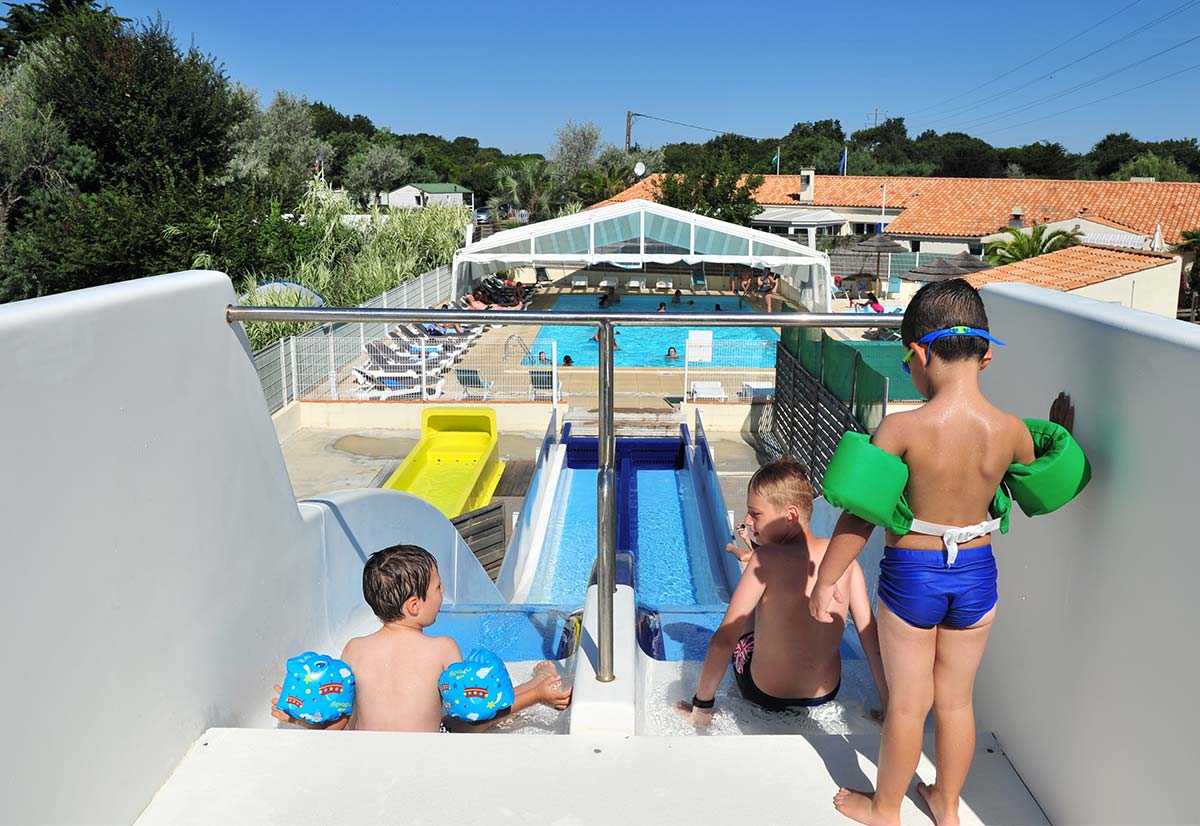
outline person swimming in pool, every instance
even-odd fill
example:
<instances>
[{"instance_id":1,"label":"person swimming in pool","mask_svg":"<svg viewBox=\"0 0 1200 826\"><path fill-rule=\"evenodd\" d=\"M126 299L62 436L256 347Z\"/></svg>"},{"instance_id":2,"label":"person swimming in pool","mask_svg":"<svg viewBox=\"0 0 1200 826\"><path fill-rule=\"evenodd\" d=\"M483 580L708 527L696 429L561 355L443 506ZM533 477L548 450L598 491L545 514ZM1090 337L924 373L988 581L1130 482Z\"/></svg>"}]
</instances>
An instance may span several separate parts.
<instances>
[{"instance_id":1,"label":"person swimming in pool","mask_svg":"<svg viewBox=\"0 0 1200 826\"><path fill-rule=\"evenodd\" d=\"M656 311L656 312L661 313L667 313L667 306L665 302L660 302Z\"/></svg>"},{"instance_id":2,"label":"person swimming in pool","mask_svg":"<svg viewBox=\"0 0 1200 826\"><path fill-rule=\"evenodd\" d=\"M574 366L573 358L569 355L564 355L562 366L565 367L570 367Z\"/></svg>"},{"instance_id":3,"label":"person swimming in pool","mask_svg":"<svg viewBox=\"0 0 1200 826\"><path fill-rule=\"evenodd\" d=\"M665 356L666 359L678 359L679 356L675 347L669 347L667 352Z\"/></svg>"}]
</instances>

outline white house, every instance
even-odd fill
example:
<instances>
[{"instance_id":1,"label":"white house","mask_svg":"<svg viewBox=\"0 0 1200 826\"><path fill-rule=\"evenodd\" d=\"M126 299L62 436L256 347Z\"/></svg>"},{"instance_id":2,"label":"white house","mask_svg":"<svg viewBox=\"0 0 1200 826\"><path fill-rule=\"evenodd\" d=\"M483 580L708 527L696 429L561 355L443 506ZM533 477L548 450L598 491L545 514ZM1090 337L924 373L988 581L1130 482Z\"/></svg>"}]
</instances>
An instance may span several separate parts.
<instances>
[{"instance_id":1,"label":"white house","mask_svg":"<svg viewBox=\"0 0 1200 826\"><path fill-rule=\"evenodd\" d=\"M389 192L382 200L382 204L394 208L417 208L436 203L461 206L465 205L474 208L473 192L467 188L454 183L413 183Z\"/></svg>"}]
</instances>

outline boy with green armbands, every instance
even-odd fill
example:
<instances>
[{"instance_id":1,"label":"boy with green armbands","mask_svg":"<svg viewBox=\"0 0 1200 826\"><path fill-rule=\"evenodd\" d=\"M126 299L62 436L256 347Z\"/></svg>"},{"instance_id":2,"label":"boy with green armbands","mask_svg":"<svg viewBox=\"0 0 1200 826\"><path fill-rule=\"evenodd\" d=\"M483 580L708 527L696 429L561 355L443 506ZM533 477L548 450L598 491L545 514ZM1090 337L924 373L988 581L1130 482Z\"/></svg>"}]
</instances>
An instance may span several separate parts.
<instances>
[{"instance_id":1,"label":"boy with green armbands","mask_svg":"<svg viewBox=\"0 0 1200 826\"><path fill-rule=\"evenodd\" d=\"M1069 433L1074 413L1064 393L1051 406L1051 422L1020 419L993 406L980 391L979 374L992 359L992 344L1003 345L990 335L982 299L965 280L957 279L925 285L910 302L900 329L914 386L929 401L919 409L887 416L869 442L860 434L846 434L824 479L824 496L843 511L817 575L809 610L818 621L831 622L831 609L846 601L837 584L878 523L887 530L878 590L877 625L889 697L874 794L841 788L833 800L839 813L871 826L899 823L900 805L915 772L921 752L925 718L932 707L937 719L936 784L917 786L938 824L958 824L958 800L974 753L973 683L997 609L997 572L990 541L992 531L1006 532L1013 499L1030 515L1050 512L1068 501L1086 485L1091 473L1082 452Z\"/></svg>"}]
</instances>

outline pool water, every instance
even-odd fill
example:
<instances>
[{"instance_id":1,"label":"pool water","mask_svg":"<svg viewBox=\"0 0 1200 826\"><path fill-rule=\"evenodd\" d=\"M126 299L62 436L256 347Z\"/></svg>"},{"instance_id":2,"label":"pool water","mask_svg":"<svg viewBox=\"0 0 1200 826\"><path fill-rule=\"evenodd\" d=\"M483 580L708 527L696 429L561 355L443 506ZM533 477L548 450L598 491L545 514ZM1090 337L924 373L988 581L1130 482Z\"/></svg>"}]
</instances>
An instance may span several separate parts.
<instances>
[{"instance_id":1,"label":"pool water","mask_svg":"<svg viewBox=\"0 0 1200 826\"><path fill-rule=\"evenodd\" d=\"M775 343L779 341L779 334L772 328L752 327L708 327L689 325L686 318L689 314L714 311L719 304L723 312L740 313L754 312L754 308L735 296L695 296L685 299L683 304L672 304L670 295L622 295L620 302L609 310L614 313L655 312L660 302L667 304L663 327L618 327L614 364L618 367L638 367L683 368L683 357L689 330L711 330L713 334L713 366L774 368L775 362ZM576 366L597 366L599 344L591 340L596 328L589 326L572 327L543 327L530 345L529 363L536 363L539 352L552 353L551 342L557 342L557 357L560 365L564 356L570 355ZM599 310L599 294L561 295L550 310L563 312L593 312ZM756 342L756 347L722 347L718 342ZM670 347L676 347L679 359L667 359L665 355Z\"/></svg>"},{"instance_id":2,"label":"pool water","mask_svg":"<svg viewBox=\"0 0 1200 826\"><path fill-rule=\"evenodd\" d=\"M704 543L688 543L686 525L699 525L701 518L686 470L637 469L638 523L633 549L634 577L639 603L650 607L688 605L720 604L725 596L714 579ZM551 515L546 543L526 602L536 604L582 605L596 555L597 541L597 472L592 469L564 469Z\"/></svg>"}]
</instances>

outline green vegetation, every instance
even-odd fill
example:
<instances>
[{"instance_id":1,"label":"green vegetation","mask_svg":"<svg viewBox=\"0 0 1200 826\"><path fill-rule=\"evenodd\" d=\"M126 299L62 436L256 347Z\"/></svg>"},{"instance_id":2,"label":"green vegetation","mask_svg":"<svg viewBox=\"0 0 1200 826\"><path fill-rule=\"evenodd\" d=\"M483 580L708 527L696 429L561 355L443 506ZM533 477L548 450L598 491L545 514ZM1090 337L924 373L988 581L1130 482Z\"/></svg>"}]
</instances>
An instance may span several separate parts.
<instances>
[{"instance_id":1,"label":"green vegetation","mask_svg":"<svg viewBox=\"0 0 1200 826\"><path fill-rule=\"evenodd\" d=\"M1019 228L1007 227L1002 231L1010 237L988 242L985 247L985 257L988 262L998 266L1032 258L1079 244L1082 234L1079 230L1067 230L1057 229L1047 233L1047 225L1039 224L1032 227L1030 232L1026 233Z\"/></svg>"},{"instance_id":2,"label":"green vegetation","mask_svg":"<svg viewBox=\"0 0 1200 826\"><path fill-rule=\"evenodd\" d=\"M682 173L664 175L657 181L658 191L656 199L663 204L737 224L748 226L753 218L762 208L753 196L764 180L763 175L743 175L737 162L728 156L711 155L701 164L690 167Z\"/></svg>"}]
</instances>

